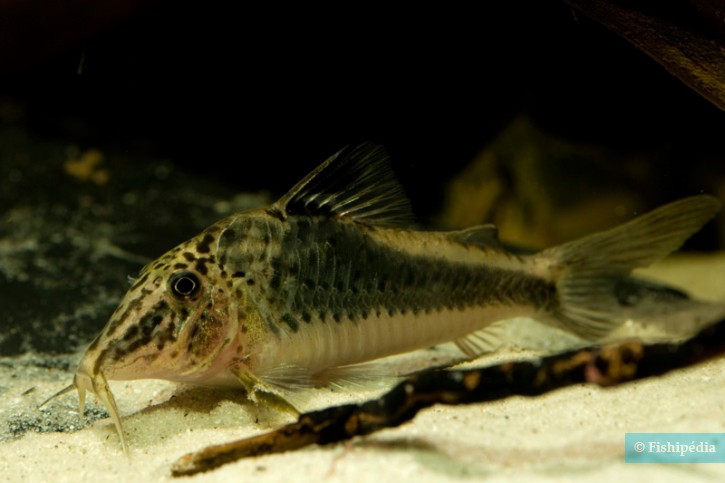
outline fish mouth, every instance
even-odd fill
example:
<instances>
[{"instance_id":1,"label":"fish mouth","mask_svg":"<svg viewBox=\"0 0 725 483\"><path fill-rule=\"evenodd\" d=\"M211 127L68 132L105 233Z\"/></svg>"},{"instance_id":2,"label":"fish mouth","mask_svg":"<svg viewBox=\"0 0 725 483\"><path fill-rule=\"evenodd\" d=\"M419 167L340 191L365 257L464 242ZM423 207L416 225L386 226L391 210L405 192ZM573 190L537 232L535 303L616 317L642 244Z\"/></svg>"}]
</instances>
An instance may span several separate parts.
<instances>
[{"instance_id":1,"label":"fish mouth","mask_svg":"<svg viewBox=\"0 0 725 483\"><path fill-rule=\"evenodd\" d=\"M85 409L85 399L86 391L92 392L101 402L109 413L119 436L124 453L129 456L128 446L125 437L115 399L109 387L105 376L100 372L91 374L79 368L76 372L72 384L57 392L37 407L41 407L53 399L76 389L79 396L79 412L82 417Z\"/></svg>"}]
</instances>

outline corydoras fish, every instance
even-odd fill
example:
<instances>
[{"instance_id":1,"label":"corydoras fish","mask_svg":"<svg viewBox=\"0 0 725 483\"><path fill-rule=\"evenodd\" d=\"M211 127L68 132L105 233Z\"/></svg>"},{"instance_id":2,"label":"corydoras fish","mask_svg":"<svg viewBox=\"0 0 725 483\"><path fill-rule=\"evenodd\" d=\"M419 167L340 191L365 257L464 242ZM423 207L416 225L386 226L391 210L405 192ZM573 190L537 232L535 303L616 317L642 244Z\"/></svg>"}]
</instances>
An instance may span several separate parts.
<instances>
[{"instance_id":1,"label":"corydoras fish","mask_svg":"<svg viewBox=\"0 0 725 483\"><path fill-rule=\"evenodd\" d=\"M676 201L615 228L524 257L503 251L491 225L450 232L413 230L409 206L381 148L367 145L344 149L327 160L270 207L228 216L144 267L99 336L91 344L77 368L73 384L57 394L78 389L82 410L86 390L93 392L107 408L126 447L117 407L106 380L153 378L205 384L241 384L251 397L291 409L284 396L284 387L307 386L356 364L453 340L470 357L482 351L481 332L494 322L525 315L593 341L603 336L623 322L613 287L636 267L644 267L674 251L717 212L721 204L713 197L702 195Z\"/></svg>"}]
</instances>

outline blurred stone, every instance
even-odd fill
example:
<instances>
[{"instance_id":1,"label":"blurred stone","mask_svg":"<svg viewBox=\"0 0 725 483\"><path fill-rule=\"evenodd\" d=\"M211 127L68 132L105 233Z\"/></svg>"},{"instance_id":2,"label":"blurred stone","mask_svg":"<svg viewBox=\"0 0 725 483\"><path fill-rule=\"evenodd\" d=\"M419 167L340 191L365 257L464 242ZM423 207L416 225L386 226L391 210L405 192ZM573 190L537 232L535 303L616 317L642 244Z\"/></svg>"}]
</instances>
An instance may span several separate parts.
<instances>
[{"instance_id":1,"label":"blurred stone","mask_svg":"<svg viewBox=\"0 0 725 483\"><path fill-rule=\"evenodd\" d=\"M669 161L661 157L659 152L629 151L555 137L541 130L525 116L514 121L461 172L449 183L440 220L443 226L458 229L491 222L498 226L502 241L510 244L533 248L548 247L626 222L637 214L673 200L661 194L667 170L661 167ZM713 173L690 170L686 166L683 170L698 179L692 183L704 187L718 197L718 185ZM677 183L686 184L686 179L676 179ZM684 196L698 194L684 190Z\"/></svg>"}]
</instances>

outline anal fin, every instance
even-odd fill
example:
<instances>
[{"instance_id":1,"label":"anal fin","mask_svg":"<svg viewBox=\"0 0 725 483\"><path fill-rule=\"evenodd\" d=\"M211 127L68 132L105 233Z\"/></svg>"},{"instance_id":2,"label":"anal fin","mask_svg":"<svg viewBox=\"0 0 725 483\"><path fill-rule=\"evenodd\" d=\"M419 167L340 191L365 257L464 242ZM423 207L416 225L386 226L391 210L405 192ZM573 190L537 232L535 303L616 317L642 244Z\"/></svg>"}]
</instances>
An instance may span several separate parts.
<instances>
[{"instance_id":1,"label":"anal fin","mask_svg":"<svg viewBox=\"0 0 725 483\"><path fill-rule=\"evenodd\" d=\"M501 320L489 325L483 329L477 331L455 340L454 343L469 359L474 359L484 354L494 352L505 345L505 326L508 320Z\"/></svg>"}]
</instances>

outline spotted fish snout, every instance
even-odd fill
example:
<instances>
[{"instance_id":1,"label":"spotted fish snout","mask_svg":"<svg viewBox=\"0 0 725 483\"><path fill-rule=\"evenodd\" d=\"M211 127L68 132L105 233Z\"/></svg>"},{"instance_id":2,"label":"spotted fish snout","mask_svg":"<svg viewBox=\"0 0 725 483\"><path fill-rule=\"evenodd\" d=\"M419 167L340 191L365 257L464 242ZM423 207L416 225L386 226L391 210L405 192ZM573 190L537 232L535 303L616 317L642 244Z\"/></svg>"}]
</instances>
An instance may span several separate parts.
<instances>
[{"instance_id":1,"label":"spotted fish snout","mask_svg":"<svg viewBox=\"0 0 725 483\"><path fill-rule=\"evenodd\" d=\"M120 439L124 453L128 455L128 447L121 423L119 412L112 392L105 377L101 372L93 373L92 369L96 362L86 355L77 368L72 384L64 388L47 399L38 406L41 407L50 401L73 390L74 389L78 391L79 399L79 414L83 416L85 409L85 401L86 391L93 392L109 413L113 422ZM91 367L91 371L87 370Z\"/></svg>"},{"instance_id":2,"label":"spotted fish snout","mask_svg":"<svg viewBox=\"0 0 725 483\"><path fill-rule=\"evenodd\" d=\"M82 415L84 411L85 397L86 390L94 393L108 411L121 441L124 453L128 454L128 447L122 427L119 413L114 396L109 387L106 378L102 373L90 374L84 371L81 363L74 377L73 384L79 395L79 408Z\"/></svg>"},{"instance_id":3,"label":"spotted fish snout","mask_svg":"<svg viewBox=\"0 0 725 483\"><path fill-rule=\"evenodd\" d=\"M229 358L227 354L235 355L237 328L229 314L228 286L217 281L229 276L217 262L212 249L215 236L221 229L221 224L178 246L144 268L122 300L103 330L88 348L75 373L73 383L49 398L47 401L76 389L79 395L81 415L84 410L86 392L92 392L109 412L126 454L128 449L115 399L107 380L150 378L185 381L204 381L217 374L226 371Z\"/></svg>"}]
</instances>

